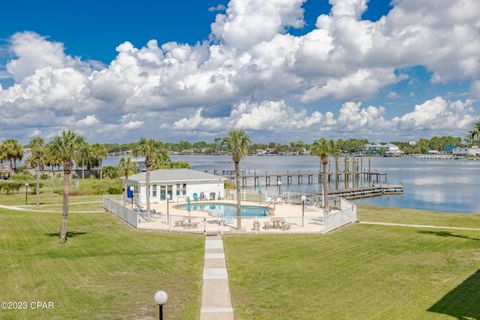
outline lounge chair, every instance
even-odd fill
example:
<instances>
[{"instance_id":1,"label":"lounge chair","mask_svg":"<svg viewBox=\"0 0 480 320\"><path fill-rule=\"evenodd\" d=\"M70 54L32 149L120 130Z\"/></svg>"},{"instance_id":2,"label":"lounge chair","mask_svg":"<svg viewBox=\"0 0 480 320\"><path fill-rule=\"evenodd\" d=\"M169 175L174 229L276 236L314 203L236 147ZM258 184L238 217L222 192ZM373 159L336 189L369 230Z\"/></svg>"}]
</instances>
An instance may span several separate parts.
<instances>
[{"instance_id":1,"label":"lounge chair","mask_svg":"<svg viewBox=\"0 0 480 320\"><path fill-rule=\"evenodd\" d=\"M194 202L195 201L199 201L200 200L198 194L197 193L193 193Z\"/></svg>"}]
</instances>

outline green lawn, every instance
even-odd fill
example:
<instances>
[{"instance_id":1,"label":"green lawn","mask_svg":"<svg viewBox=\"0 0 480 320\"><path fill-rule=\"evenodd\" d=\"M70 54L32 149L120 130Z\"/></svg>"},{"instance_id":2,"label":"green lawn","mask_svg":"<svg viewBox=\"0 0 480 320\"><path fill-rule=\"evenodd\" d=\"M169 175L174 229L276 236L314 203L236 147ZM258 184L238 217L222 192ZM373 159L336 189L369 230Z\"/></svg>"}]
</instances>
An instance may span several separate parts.
<instances>
[{"instance_id":1,"label":"green lawn","mask_svg":"<svg viewBox=\"0 0 480 320\"><path fill-rule=\"evenodd\" d=\"M203 262L203 238L195 235L159 233L136 231L108 213L71 213L69 221L69 230L76 234L63 245L58 243L58 232L61 214L18 212L0 210L0 283L0 301L53 301L56 309L43 311L0 311L0 319L113 319L156 318L158 310L153 301L153 293L159 289L167 290L170 298L165 310L169 319L197 319L200 307L201 281Z\"/></svg>"},{"instance_id":2,"label":"green lawn","mask_svg":"<svg viewBox=\"0 0 480 320\"><path fill-rule=\"evenodd\" d=\"M358 208L358 220L363 221L369 221L395 223L410 224L445 226L457 227L480 228L480 214L467 214L455 213L455 214L405 208L395 208L360 205Z\"/></svg>"},{"instance_id":3,"label":"green lawn","mask_svg":"<svg viewBox=\"0 0 480 320\"><path fill-rule=\"evenodd\" d=\"M77 193L70 196L70 209L73 211L93 211L102 210L102 198L106 191L110 187L120 187L121 183L120 179L104 179L102 180L90 178L92 179L72 179L69 187L71 192ZM36 195L33 191L33 187L36 183L32 176L31 180L22 181L18 181L23 183L27 182L31 185L28 190L27 201L27 207L36 210L45 210L60 211L62 202L62 193L63 187L61 178L52 178L41 180L42 185L40 197L40 206L36 208ZM25 189L23 186L18 193L8 194L0 193L0 204L7 205L20 206L25 207ZM77 206L75 203L79 203Z\"/></svg>"},{"instance_id":4,"label":"green lawn","mask_svg":"<svg viewBox=\"0 0 480 320\"><path fill-rule=\"evenodd\" d=\"M443 230L354 224L325 235L283 235L225 236L225 248L233 302L237 319L379 319L480 319L480 232Z\"/></svg>"}]
</instances>

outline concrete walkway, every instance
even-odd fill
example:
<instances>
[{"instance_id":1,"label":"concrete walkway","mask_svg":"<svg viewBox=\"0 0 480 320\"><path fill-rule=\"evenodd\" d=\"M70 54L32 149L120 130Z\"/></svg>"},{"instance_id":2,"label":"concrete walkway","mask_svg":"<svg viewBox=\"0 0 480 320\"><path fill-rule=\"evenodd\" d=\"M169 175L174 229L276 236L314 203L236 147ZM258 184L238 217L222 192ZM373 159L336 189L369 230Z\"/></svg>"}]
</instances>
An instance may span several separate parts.
<instances>
[{"instance_id":1,"label":"concrete walkway","mask_svg":"<svg viewBox=\"0 0 480 320\"><path fill-rule=\"evenodd\" d=\"M459 227L449 226L440 226L428 225L406 224L396 223L380 222L364 221L360 221L357 223L364 224L372 225L393 226L405 227L416 228L422 228L443 229L462 230L467 231L480 231L480 228Z\"/></svg>"},{"instance_id":2,"label":"concrete walkway","mask_svg":"<svg viewBox=\"0 0 480 320\"><path fill-rule=\"evenodd\" d=\"M232 320L234 319L229 288L228 278L223 247L223 242L221 236L207 236L205 243L205 257L203 277L202 298L202 303L200 320Z\"/></svg>"}]
</instances>

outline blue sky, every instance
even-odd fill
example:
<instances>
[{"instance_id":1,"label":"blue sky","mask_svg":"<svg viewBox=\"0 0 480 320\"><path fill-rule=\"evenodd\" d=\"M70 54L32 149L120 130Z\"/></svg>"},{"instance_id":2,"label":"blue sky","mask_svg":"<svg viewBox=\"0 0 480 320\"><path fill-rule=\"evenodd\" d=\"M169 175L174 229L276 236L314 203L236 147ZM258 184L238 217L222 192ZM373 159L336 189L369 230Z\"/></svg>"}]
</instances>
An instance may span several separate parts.
<instances>
[{"instance_id":1,"label":"blue sky","mask_svg":"<svg viewBox=\"0 0 480 320\"><path fill-rule=\"evenodd\" d=\"M273 1L264 6L260 0L142 1L31 1L20 0L3 2L0 18L0 107L17 118L13 110L24 108L25 116L13 129L7 128L1 134L12 134L24 140L35 134L51 135L68 126L86 133L91 139L115 141L147 135L169 140L188 139L210 139L232 128L244 129L258 139L309 139L312 131L334 138L361 135L378 141L402 137L408 139L441 134L461 134L477 117L478 54L472 53L479 40L478 32L465 30L465 46L472 46L469 51L445 54L450 31L452 46L463 47L452 30L479 20L474 15L478 7L474 0L466 0L466 7L458 8L453 4L434 5L407 0L395 1L367 0L297 0ZM116 47L128 41L134 50L141 49L154 38L163 52L157 66L146 66L141 57L125 48L125 54L138 59L137 74L153 76L147 81L144 76L133 80ZM80 74L75 78L83 90L62 87L61 82L73 83L70 78L51 82L71 68ZM173 68L164 71L167 55L187 49L190 59L174 56L183 71ZM465 9L465 21L442 19L442 13ZM211 66L215 49L221 49L223 61L233 70ZM38 111L57 119L56 124L33 121ZM414 17L438 16L444 30ZM111 74L99 79L98 74L113 72L113 63L121 70L114 76L127 78L113 82ZM425 47L415 54L415 47L404 49L414 42L423 45L418 37L425 37ZM282 67L261 64L276 55L282 62ZM203 82L207 76L226 82L217 83L218 87ZM193 84L187 81L189 64L197 66L191 71ZM163 122L156 130L150 125L154 118ZM253 61L249 67L242 64L246 54ZM132 81L129 94L120 84ZM316 20L321 14L329 21L319 25ZM394 45L405 52L394 58ZM324 54L325 41L332 43L332 49ZM250 89L248 77L259 81ZM44 99L27 95L33 92L44 95ZM279 52L285 46L293 50L289 53ZM379 135L379 130L389 131L389 136ZM217 15L226 15L213 26ZM248 68L258 68L264 70L249 73ZM179 44L162 47L168 41ZM128 97L139 94L133 103ZM159 54L157 48L144 49ZM71 110L56 105L72 105ZM152 89L151 81L160 82ZM33 90L34 83L43 85ZM249 29L256 22L259 28ZM425 115L436 113L434 119ZM260 50L262 43L270 45ZM325 34L316 33L323 29Z\"/></svg>"}]
</instances>

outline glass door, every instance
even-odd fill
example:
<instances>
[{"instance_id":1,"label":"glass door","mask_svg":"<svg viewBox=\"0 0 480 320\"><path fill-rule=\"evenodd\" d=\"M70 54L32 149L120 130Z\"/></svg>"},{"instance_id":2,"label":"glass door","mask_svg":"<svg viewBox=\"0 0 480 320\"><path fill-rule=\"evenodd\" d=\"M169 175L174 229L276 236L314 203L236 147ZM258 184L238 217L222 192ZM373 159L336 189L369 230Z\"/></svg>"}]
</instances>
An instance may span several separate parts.
<instances>
[{"instance_id":1,"label":"glass door","mask_svg":"<svg viewBox=\"0 0 480 320\"><path fill-rule=\"evenodd\" d=\"M165 185L161 185L160 188L160 200L166 200L166 187Z\"/></svg>"}]
</instances>

